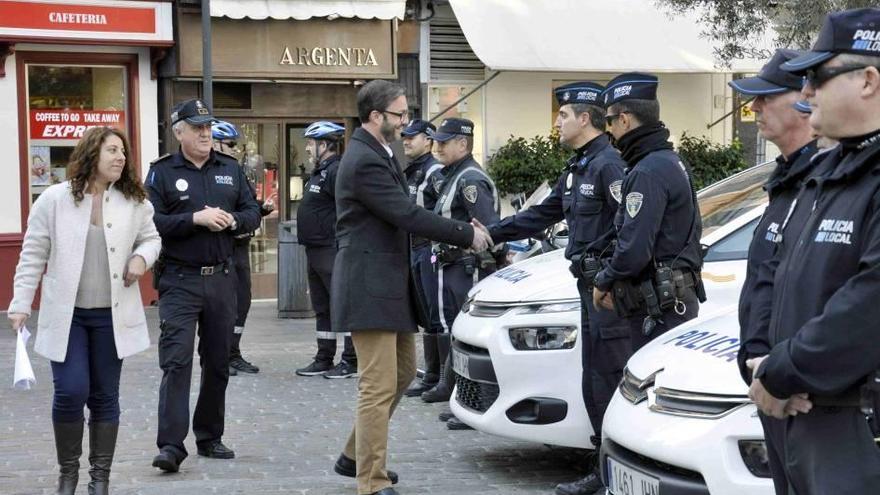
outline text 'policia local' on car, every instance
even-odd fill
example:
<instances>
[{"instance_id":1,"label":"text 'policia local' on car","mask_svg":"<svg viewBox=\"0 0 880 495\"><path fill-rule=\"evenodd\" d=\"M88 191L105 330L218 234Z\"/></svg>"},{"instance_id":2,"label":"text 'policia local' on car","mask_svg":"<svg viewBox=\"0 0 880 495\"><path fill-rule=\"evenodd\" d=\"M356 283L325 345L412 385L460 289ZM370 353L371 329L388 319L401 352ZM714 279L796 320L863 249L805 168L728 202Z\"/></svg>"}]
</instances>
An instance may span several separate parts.
<instances>
[{"instance_id":1,"label":"text 'policia local' on car","mask_svg":"<svg viewBox=\"0 0 880 495\"><path fill-rule=\"evenodd\" d=\"M764 450L762 430L737 369L736 356L740 341L736 307L745 273L748 247L767 200L762 187L774 167L772 161L752 168L702 190L698 195L702 218L705 265L702 274L709 300L700 307L700 317L662 335L635 354L629 361L624 380L605 414L603 438L603 463L607 484L614 494L711 494L774 493ZM561 249L504 268L475 286L454 325L453 365L459 377L451 406L456 416L477 430L506 437L554 445L591 449L592 428L583 403L581 384L580 299Z\"/></svg>"}]
</instances>

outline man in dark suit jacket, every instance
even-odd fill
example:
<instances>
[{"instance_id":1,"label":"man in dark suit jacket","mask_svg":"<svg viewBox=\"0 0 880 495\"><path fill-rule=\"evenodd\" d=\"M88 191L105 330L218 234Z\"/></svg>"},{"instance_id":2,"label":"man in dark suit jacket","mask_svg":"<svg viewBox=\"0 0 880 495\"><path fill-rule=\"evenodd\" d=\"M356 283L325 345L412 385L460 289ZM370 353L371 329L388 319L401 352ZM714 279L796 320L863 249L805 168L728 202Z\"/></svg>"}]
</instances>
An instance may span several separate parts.
<instances>
[{"instance_id":1,"label":"man in dark suit jacket","mask_svg":"<svg viewBox=\"0 0 880 495\"><path fill-rule=\"evenodd\" d=\"M358 493L362 495L397 495L391 485L397 481L397 474L385 470L389 419L416 371L415 334L418 322L427 325L424 312L420 305L410 269L410 234L479 251L486 249L491 243L488 233L467 223L441 218L410 201L406 179L388 144L397 139L408 120L408 107L403 86L377 79L365 85L358 93L358 112L362 126L354 131L339 167L336 185L337 228L336 235L338 249L331 286L332 329L350 333L358 355L359 389L356 424L334 469L338 474L357 477Z\"/></svg>"}]
</instances>

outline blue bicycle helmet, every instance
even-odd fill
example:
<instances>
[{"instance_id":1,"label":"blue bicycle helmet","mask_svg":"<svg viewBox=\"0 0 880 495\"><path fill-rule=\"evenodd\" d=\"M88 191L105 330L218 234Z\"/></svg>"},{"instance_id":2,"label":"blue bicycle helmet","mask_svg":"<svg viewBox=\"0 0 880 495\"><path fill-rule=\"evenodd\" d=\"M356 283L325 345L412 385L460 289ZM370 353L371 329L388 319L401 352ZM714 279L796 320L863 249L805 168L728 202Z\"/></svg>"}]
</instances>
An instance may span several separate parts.
<instances>
[{"instance_id":1,"label":"blue bicycle helmet","mask_svg":"<svg viewBox=\"0 0 880 495\"><path fill-rule=\"evenodd\" d=\"M239 139L240 135L236 127L231 123L223 121L215 121L212 125L212 135L213 139L223 141Z\"/></svg>"},{"instance_id":2,"label":"blue bicycle helmet","mask_svg":"<svg viewBox=\"0 0 880 495\"><path fill-rule=\"evenodd\" d=\"M344 127L332 122L324 121L318 121L308 126L304 132L304 137L317 140L328 140L335 141L339 139L343 136L345 129Z\"/></svg>"}]
</instances>

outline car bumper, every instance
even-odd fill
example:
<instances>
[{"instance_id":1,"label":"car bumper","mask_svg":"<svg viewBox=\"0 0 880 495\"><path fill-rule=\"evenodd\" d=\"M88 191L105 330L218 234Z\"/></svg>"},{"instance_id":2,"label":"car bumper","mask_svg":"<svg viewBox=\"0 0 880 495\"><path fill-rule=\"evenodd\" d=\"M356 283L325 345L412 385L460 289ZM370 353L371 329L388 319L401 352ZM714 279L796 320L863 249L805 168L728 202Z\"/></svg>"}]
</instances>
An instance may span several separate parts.
<instances>
[{"instance_id":1,"label":"car bumper","mask_svg":"<svg viewBox=\"0 0 880 495\"><path fill-rule=\"evenodd\" d=\"M758 478L749 472L739 452L738 440L763 438L763 432L753 405L742 406L718 419L689 418L654 412L648 409L651 398L636 405L623 398L618 391L614 396L606 412L603 423L603 439L600 457L603 479L608 484L609 457L627 466L659 480L661 495L736 495L744 493L759 495L771 495L775 492L770 478Z\"/></svg>"},{"instance_id":2,"label":"car bumper","mask_svg":"<svg viewBox=\"0 0 880 495\"><path fill-rule=\"evenodd\" d=\"M579 312L561 312L536 315L506 314L496 318L474 317L462 312L456 319L452 330L455 338L454 353L465 357L468 364L467 377L460 377L450 404L453 412L460 420L480 431L509 438L547 444L581 448L593 448L589 440L592 432L581 393L581 341L580 337L572 349L556 350L520 351L513 348L508 335L508 328L526 326L579 326Z\"/></svg>"}]
</instances>

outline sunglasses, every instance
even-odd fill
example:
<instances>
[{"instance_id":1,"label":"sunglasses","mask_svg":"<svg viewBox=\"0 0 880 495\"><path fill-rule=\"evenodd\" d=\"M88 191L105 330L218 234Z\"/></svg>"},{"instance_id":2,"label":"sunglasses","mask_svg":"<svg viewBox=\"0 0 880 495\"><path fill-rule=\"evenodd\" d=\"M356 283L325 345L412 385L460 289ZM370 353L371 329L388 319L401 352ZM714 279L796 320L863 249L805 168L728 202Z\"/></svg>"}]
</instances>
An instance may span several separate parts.
<instances>
[{"instance_id":1,"label":"sunglasses","mask_svg":"<svg viewBox=\"0 0 880 495\"><path fill-rule=\"evenodd\" d=\"M841 65L843 66L827 67L821 67L814 69L809 69L805 71L804 79L808 83L815 89L820 88L823 84L840 75L871 67L872 66L858 65Z\"/></svg>"},{"instance_id":2,"label":"sunglasses","mask_svg":"<svg viewBox=\"0 0 880 495\"><path fill-rule=\"evenodd\" d=\"M613 115L606 115L605 120L606 118L606 124L607 126L611 126L616 119L621 115L630 112L627 112L623 111Z\"/></svg>"}]
</instances>

